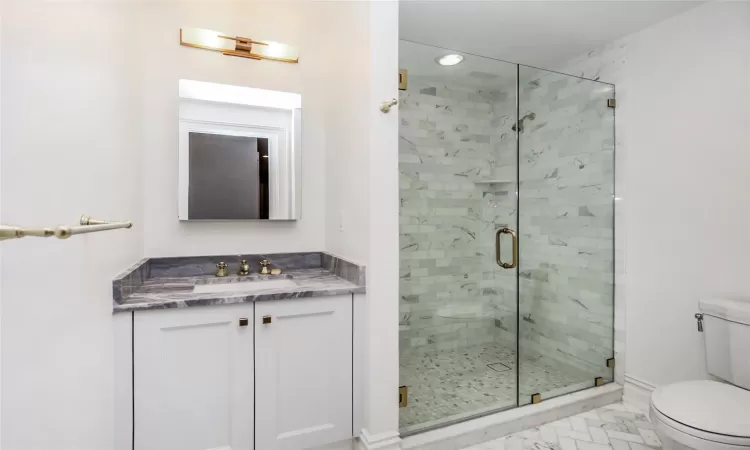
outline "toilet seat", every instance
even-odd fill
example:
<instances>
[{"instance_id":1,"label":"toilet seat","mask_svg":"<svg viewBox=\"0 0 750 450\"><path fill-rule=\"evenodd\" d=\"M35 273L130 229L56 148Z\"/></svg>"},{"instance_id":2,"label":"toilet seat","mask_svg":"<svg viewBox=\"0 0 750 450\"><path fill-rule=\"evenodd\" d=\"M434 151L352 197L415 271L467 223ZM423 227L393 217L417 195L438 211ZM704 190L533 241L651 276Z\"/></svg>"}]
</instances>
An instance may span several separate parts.
<instances>
[{"instance_id":1,"label":"toilet seat","mask_svg":"<svg viewBox=\"0 0 750 450\"><path fill-rule=\"evenodd\" d=\"M729 436L710 433L690 427L686 426L667 417L658 411L651 404L651 420L656 427L672 439L690 448L701 448L707 450L741 450L750 449L750 439L741 437L737 438Z\"/></svg>"},{"instance_id":2,"label":"toilet seat","mask_svg":"<svg viewBox=\"0 0 750 450\"><path fill-rule=\"evenodd\" d=\"M658 388L651 396L651 407L653 419L669 427L675 431L701 440L741 447L750 447L750 392L728 384L705 380L676 383Z\"/></svg>"}]
</instances>

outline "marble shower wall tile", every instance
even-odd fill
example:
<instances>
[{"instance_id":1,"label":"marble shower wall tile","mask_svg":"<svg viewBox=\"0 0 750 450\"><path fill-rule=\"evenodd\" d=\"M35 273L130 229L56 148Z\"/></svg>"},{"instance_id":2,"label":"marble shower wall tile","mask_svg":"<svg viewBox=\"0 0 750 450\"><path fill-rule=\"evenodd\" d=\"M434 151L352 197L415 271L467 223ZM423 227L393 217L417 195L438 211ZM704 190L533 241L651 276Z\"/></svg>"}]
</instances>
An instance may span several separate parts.
<instances>
[{"instance_id":1,"label":"marble shower wall tile","mask_svg":"<svg viewBox=\"0 0 750 450\"><path fill-rule=\"evenodd\" d=\"M494 254L494 234L497 227L516 223L513 194L505 184L475 184L476 180L496 179L509 174L500 174L501 158L515 158L515 135L512 130L515 115L515 86L513 78L504 77L498 74L473 73L455 80L410 76L409 90L400 92L400 140L399 144L400 178L400 341L402 353L460 349L473 345L494 342L502 327L515 326L515 279L496 265Z\"/></svg>"},{"instance_id":2,"label":"marble shower wall tile","mask_svg":"<svg viewBox=\"0 0 750 450\"><path fill-rule=\"evenodd\" d=\"M626 293L625 250L627 240L624 213L624 207L628 199L624 196L629 174L625 172L628 150L623 131L627 126L617 107L615 111L616 119L615 186L616 199L615 220L615 334L614 350L617 363L615 367L615 380L623 385L626 364L625 355L625 317ZM557 69L561 72L574 74L591 79L596 79L616 85L616 96L620 105L627 105L629 88L627 79L624 75L627 65L628 38L626 38L588 52L563 64Z\"/></svg>"},{"instance_id":3,"label":"marble shower wall tile","mask_svg":"<svg viewBox=\"0 0 750 450\"><path fill-rule=\"evenodd\" d=\"M595 376L612 379L611 370L606 367L606 360L613 356L614 233L613 199L614 191L614 115L606 100L614 96L613 86L557 73L521 66L519 79L521 116L534 114L534 120L526 120L520 139L519 243L521 251L519 272L520 280L521 348L526 348L570 364Z\"/></svg>"}]
</instances>

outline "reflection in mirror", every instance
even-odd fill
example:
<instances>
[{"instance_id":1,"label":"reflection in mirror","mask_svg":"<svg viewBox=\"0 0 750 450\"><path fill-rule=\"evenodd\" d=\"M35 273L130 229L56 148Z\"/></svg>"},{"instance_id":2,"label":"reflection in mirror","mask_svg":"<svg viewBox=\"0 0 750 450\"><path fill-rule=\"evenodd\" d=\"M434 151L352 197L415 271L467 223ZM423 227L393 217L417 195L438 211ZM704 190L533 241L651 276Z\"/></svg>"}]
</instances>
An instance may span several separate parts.
<instances>
[{"instance_id":1,"label":"reflection in mirror","mask_svg":"<svg viewBox=\"0 0 750 450\"><path fill-rule=\"evenodd\" d=\"M188 203L188 219L269 219L268 182L268 139L251 137L189 132L189 161L190 165ZM218 152L222 157L215 157Z\"/></svg>"},{"instance_id":2,"label":"reflection in mirror","mask_svg":"<svg viewBox=\"0 0 750 450\"><path fill-rule=\"evenodd\" d=\"M179 157L179 220L294 220L299 218L298 205L300 184L301 96L297 94L185 80L180 80Z\"/></svg>"}]
</instances>

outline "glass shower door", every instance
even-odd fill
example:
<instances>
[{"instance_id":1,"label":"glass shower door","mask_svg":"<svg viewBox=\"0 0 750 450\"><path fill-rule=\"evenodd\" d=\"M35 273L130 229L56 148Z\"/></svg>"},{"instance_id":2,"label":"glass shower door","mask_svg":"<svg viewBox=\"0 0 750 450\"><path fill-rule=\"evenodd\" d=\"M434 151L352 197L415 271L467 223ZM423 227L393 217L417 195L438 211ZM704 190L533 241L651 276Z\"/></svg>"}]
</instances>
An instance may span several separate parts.
<instances>
[{"instance_id":1,"label":"glass shower door","mask_svg":"<svg viewBox=\"0 0 750 450\"><path fill-rule=\"evenodd\" d=\"M400 91L399 114L400 228L400 381L403 386L399 425L403 436L517 406L517 280L515 267L501 268L496 262L496 232L504 228L517 229L517 143L515 130L517 65L461 53L463 61L455 65L442 65L439 58L456 52L401 40L399 59L405 90ZM511 265L514 258L510 234L501 234L501 261Z\"/></svg>"},{"instance_id":2,"label":"glass shower door","mask_svg":"<svg viewBox=\"0 0 750 450\"><path fill-rule=\"evenodd\" d=\"M607 102L615 97L613 85L519 65L519 258L519 405L528 404L613 381L614 260L614 111Z\"/></svg>"},{"instance_id":3,"label":"glass shower door","mask_svg":"<svg viewBox=\"0 0 750 450\"><path fill-rule=\"evenodd\" d=\"M399 105L400 234L400 378L402 386L401 435L408 435L613 381L614 249L614 110L607 102L615 97L613 85L401 40L399 57L402 86ZM450 59L458 64L444 65L444 55L461 55Z\"/></svg>"}]
</instances>

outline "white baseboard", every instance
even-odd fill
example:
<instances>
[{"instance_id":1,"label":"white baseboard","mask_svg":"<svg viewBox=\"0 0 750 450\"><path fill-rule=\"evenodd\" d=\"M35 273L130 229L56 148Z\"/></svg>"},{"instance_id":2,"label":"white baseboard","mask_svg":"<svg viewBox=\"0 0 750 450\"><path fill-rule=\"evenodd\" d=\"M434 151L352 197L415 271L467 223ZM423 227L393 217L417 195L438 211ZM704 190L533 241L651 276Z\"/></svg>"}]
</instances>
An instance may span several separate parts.
<instances>
[{"instance_id":1,"label":"white baseboard","mask_svg":"<svg viewBox=\"0 0 750 450\"><path fill-rule=\"evenodd\" d=\"M624 378L625 381L623 395L623 403L632 408L638 409L643 412L647 412L649 409L651 394L656 387L654 384L625 373Z\"/></svg>"},{"instance_id":2,"label":"white baseboard","mask_svg":"<svg viewBox=\"0 0 750 450\"><path fill-rule=\"evenodd\" d=\"M357 441L357 450L401 450L401 440L397 431L381 433L373 435L366 429L363 428Z\"/></svg>"}]
</instances>

